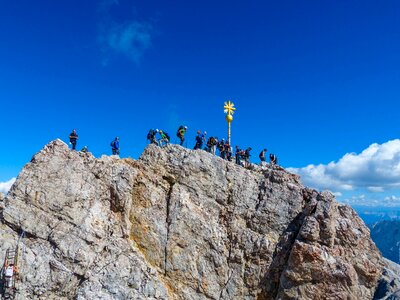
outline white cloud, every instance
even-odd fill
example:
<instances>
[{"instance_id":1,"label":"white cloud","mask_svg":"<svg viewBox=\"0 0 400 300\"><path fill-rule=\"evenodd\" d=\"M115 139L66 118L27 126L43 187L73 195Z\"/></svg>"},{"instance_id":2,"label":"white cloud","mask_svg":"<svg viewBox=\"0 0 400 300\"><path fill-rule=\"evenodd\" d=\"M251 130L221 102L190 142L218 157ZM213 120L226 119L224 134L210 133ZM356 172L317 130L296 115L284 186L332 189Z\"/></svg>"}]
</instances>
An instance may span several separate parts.
<instances>
[{"instance_id":1,"label":"white cloud","mask_svg":"<svg viewBox=\"0 0 400 300\"><path fill-rule=\"evenodd\" d=\"M117 7L119 10L126 9L120 5L118 0L105 0L99 5L99 10L103 17L102 21L99 25L99 42L101 43L104 54L103 65L107 65L112 55L123 55L135 63L139 63L146 50L152 46L152 39L153 27L149 23L133 19L129 19L114 21L110 12L113 7Z\"/></svg>"},{"instance_id":2,"label":"white cloud","mask_svg":"<svg viewBox=\"0 0 400 300\"><path fill-rule=\"evenodd\" d=\"M400 197L398 197L394 195L390 196L388 196L383 199L386 201L395 201L400 202Z\"/></svg>"},{"instance_id":3,"label":"white cloud","mask_svg":"<svg viewBox=\"0 0 400 300\"><path fill-rule=\"evenodd\" d=\"M289 171L300 175L304 184L317 189L329 189L335 192L340 191L346 191L358 189L365 189L371 192L383 192L387 190L400 188L400 140L396 139L382 144L373 143L366 149L359 154L353 153L347 153L336 162L331 162L326 165L311 165L301 168L289 168Z\"/></svg>"},{"instance_id":4,"label":"white cloud","mask_svg":"<svg viewBox=\"0 0 400 300\"><path fill-rule=\"evenodd\" d=\"M356 206L360 206L381 207L396 207L396 208L400 206L400 197L394 195L381 197L377 197L373 195L368 195L363 194L359 195L355 195L345 199L339 201L350 205Z\"/></svg>"},{"instance_id":5,"label":"white cloud","mask_svg":"<svg viewBox=\"0 0 400 300\"><path fill-rule=\"evenodd\" d=\"M335 192L333 193L335 197L340 197L344 195L340 192Z\"/></svg>"},{"instance_id":6,"label":"white cloud","mask_svg":"<svg viewBox=\"0 0 400 300\"><path fill-rule=\"evenodd\" d=\"M368 188L367 186L367 190L374 193L384 192L384 188L381 186L369 186Z\"/></svg>"},{"instance_id":7,"label":"white cloud","mask_svg":"<svg viewBox=\"0 0 400 300\"><path fill-rule=\"evenodd\" d=\"M13 178L8 181L4 182L0 182L0 192L5 193L7 193L16 179L14 178Z\"/></svg>"},{"instance_id":8,"label":"white cloud","mask_svg":"<svg viewBox=\"0 0 400 300\"><path fill-rule=\"evenodd\" d=\"M127 24L117 24L107 29L102 38L105 45L108 49L118 54L121 54L127 57L135 63L139 63L140 60L145 51L151 46L151 26L145 23L141 23L134 21Z\"/></svg>"}]
</instances>

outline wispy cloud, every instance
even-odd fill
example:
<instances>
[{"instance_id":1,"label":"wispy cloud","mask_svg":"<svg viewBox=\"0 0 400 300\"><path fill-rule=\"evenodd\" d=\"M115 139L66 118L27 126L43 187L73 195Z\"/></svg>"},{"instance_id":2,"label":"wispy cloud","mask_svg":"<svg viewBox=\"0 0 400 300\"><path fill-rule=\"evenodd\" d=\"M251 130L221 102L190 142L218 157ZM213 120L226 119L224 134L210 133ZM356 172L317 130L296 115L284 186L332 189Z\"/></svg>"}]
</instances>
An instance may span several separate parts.
<instances>
[{"instance_id":1,"label":"wispy cloud","mask_svg":"<svg viewBox=\"0 0 400 300\"><path fill-rule=\"evenodd\" d=\"M121 55L127 58L137 64L140 62L146 50L152 46L153 27L150 23L138 20L134 18L121 20L113 17L110 12L112 7L119 7L119 9L125 9L120 7L119 0L105 0L100 4L99 11L103 15L102 20L99 25L99 34L98 39L102 47L104 56L103 59L103 65L108 65L112 57L116 55Z\"/></svg>"},{"instance_id":2,"label":"wispy cloud","mask_svg":"<svg viewBox=\"0 0 400 300\"><path fill-rule=\"evenodd\" d=\"M5 182L0 182L0 192L5 193L7 193L16 179L14 178L11 179Z\"/></svg>"},{"instance_id":3,"label":"wispy cloud","mask_svg":"<svg viewBox=\"0 0 400 300\"><path fill-rule=\"evenodd\" d=\"M126 24L117 24L107 29L107 31L103 37L105 45L109 50L113 51L118 54L121 54L125 56L135 63L139 63L141 58L146 50L151 46L151 26L147 24L133 21L133 22Z\"/></svg>"},{"instance_id":4,"label":"wispy cloud","mask_svg":"<svg viewBox=\"0 0 400 300\"><path fill-rule=\"evenodd\" d=\"M347 204L354 206L359 206L382 207L394 207L398 208L400 205L400 197L394 195L388 196L382 196L375 194L369 194L367 195L363 194L359 194L361 195L356 195L342 199L340 201Z\"/></svg>"},{"instance_id":5,"label":"wispy cloud","mask_svg":"<svg viewBox=\"0 0 400 300\"><path fill-rule=\"evenodd\" d=\"M371 145L359 154L353 153L346 154L336 162L334 161L326 165L322 164L318 165L311 165L301 168L289 168L289 171L296 173L300 175L304 184L311 187L319 189L329 189L335 192L359 189L365 189L370 192L384 192L388 190L396 189L400 189L400 140L396 139L382 144L375 143Z\"/></svg>"}]
</instances>

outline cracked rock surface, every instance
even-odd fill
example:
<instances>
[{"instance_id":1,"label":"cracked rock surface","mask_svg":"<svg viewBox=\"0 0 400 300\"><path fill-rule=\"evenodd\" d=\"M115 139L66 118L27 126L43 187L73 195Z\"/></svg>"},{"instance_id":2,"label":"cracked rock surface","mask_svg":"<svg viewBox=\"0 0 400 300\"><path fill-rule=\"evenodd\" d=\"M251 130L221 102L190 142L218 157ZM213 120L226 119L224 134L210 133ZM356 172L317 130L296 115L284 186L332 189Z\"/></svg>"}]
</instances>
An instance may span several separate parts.
<instances>
[{"instance_id":1,"label":"cracked rock surface","mask_svg":"<svg viewBox=\"0 0 400 300\"><path fill-rule=\"evenodd\" d=\"M367 227L350 207L337 203L329 192L320 193L302 186L298 177L278 167L256 166L248 170L199 150L195 151L172 145L162 149L150 144L138 161L105 156L97 159L90 154L71 151L61 140L55 140L44 147L23 169L5 199L0 199L0 259L4 258L6 249L15 247L22 231L26 234L20 243L18 293L22 299L292 299L387 299L396 295L398 273L390 271L395 267L384 261L371 239Z\"/></svg>"}]
</instances>

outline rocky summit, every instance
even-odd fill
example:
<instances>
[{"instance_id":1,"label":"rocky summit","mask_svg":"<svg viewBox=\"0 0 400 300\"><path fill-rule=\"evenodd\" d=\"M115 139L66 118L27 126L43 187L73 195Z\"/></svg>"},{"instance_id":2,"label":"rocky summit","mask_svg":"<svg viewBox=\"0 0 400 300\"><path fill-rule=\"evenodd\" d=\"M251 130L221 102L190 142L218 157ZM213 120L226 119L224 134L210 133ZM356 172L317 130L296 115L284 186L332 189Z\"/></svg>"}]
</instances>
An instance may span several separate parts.
<instances>
[{"instance_id":1,"label":"rocky summit","mask_svg":"<svg viewBox=\"0 0 400 300\"><path fill-rule=\"evenodd\" d=\"M370 238L370 232L352 208L336 202L331 192L318 193L301 185L299 177L277 166L254 166L249 170L200 150L194 151L175 145L162 148L152 145L148 146L137 161L111 156L96 158L90 154L71 151L63 141L55 140L44 147L23 169L9 192L4 198L0 197L0 259L4 260L7 249L18 249L18 272L15 299L260 299L398 299L399 273L396 265L385 261Z\"/></svg>"}]
</instances>

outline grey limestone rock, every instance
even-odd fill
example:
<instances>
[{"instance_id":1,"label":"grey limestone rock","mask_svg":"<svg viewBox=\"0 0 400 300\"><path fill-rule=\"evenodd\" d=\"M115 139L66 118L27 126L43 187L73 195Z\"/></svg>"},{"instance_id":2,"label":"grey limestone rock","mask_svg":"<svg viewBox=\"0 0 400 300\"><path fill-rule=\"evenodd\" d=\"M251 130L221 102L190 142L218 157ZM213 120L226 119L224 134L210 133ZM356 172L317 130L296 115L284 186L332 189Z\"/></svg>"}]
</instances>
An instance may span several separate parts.
<instances>
[{"instance_id":1,"label":"grey limestone rock","mask_svg":"<svg viewBox=\"0 0 400 300\"><path fill-rule=\"evenodd\" d=\"M372 299L387 266L369 236L369 230L350 207L339 204L329 192L320 193L302 186L298 177L277 166L254 166L249 170L200 150L192 151L173 144L161 149L151 144L137 161L105 156L98 159L89 154L72 151L60 139L47 144L24 168L4 200L4 209L0 211L0 259L4 258L6 249L15 247L23 231L25 235L19 242L19 276L17 291L22 299L299 299Z\"/></svg>"}]
</instances>

